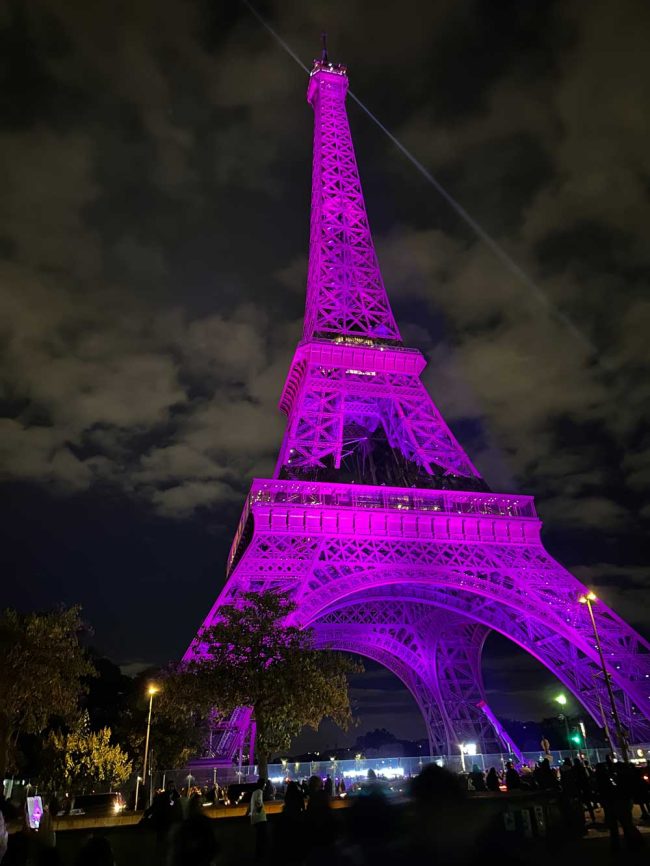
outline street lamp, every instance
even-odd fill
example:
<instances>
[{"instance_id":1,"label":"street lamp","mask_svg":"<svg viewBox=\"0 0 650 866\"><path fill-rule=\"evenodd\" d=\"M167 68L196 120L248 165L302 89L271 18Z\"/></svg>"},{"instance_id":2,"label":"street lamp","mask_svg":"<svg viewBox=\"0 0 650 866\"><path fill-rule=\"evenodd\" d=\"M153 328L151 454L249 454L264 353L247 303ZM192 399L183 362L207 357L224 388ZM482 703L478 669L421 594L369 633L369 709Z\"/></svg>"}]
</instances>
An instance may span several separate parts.
<instances>
[{"instance_id":1,"label":"street lamp","mask_svg":"<svg viewBox=\"0 0 650 866\"><path fill-rule=\"evenodd\" d=\"M588 609L601 666L608 694L613 720L624 763L629 761L629 755L627 741L622 728L615 701L609 673L606 666L593 609L593 602L598 600L596 595L591 590L585 594L580 596L578 600L580 604L586 604Z\"/></svg>"},{"instance_id":2,"label":"street lamp","mask_svg":"<svg viewBox=\"0 0 650 866\"><path fill-rule=\"evenodd\" d=\"M144 757L142 779L146 791L146 776L149 750L150 733L152 714L153 697L160 691L159 687L152 683L148 687L147 692L149 699L149 704L147 726L146 733ZM152 805L150 801L148 805Z\"/></svg>"},{"instance_id":3,"label":"street lamp","mask_svg":"<svg viewBox=\"0 0 650 866\"><path fill-rule=\"evenodd\" d=\"M561 713L559 717L564 721L566 736L566 740L571 756L572 752L572 746L570 736L570 732L569 728L568 719L566 713ZM563 708L567 705L567 700L566 696L562 692L553 699Z\"/></svg>"},{"instance_id":4,"label":"street lamp","mask_svg":"<svg viewBox=\"0 0 650 866\"><path fill-rule=\"evenodd\" d=\"M472 742L470 743L460 743L459 745L461 757L462 771L464 774L466 771L465 756L476 756L477 752L477 744Z\"/></svg>"},{"instance_id":5,"label":"street lamp","mask_svg":"<svg viewBox=\"0 0 650 866\"><path fill-rule=\"evenodd\" d=\"M587 740L586 727L583 721L579 721L578 726L579 724L579 729L582 736L582 741L584 750L588 759L589 754L588 749Z\"/></svg>"}]
</instances>

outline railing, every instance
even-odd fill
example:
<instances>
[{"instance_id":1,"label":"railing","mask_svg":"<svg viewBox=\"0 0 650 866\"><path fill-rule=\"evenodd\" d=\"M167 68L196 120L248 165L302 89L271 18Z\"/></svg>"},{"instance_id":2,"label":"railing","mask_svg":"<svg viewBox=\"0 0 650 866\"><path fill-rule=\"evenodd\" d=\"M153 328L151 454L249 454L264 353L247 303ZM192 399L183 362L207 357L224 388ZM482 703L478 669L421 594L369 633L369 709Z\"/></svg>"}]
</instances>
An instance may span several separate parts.
<instances>
[{"instance_id":1,"label":"railing","mask_svg":"<svg viewBox=\"0 0 650 866\"><path fill-rule=\"evenodd\" d=\"M432 512L444 515L463 515L486 516L537 520L533 497L490 493L428 490L419 488L402 488L379 486L262 479L254 479L239 522L229 554L227 572L228 576L247 545L245 535L251 511L257 504L272 505L296 505L308 507L325 507L408 512Z\"/></svg>"},{"instance_id":2,"label":"railing","mask_svg":"<svg viewBox=\"0 0 650 866\"><path fill-rule=\"evenodd\" d=\"M249 503L291 504L372 509L430 511L449 514L465 514L528 518L537 518L533 497L471 492L446 491L347 484L335 484L255 479L248 499Z\"/></svg>"},{"instance_id":3,"label":"railing","mask_svg":"<svg viewBox=\"0 0 650 866\"><path fill-rule=\"evenodd\" d=\"M505 753L465 755L463 760L459 754L454 755L371 758L333 760L326 758L300 762L288 761L268 766L268 777L276 786L287 780L301 780L313 775L328 776L352 782L366 779L370 769L379 777L398 780L416 776L428 764L434 763L453 772L470 772L475 764L484 772L492 767L502 771L507 761L512 760L516 766L520 766L514 755ZM237 781L250 782L258 779L258 767L254 765L210 768L208 761L203 761L201 767L194 765L191 769L195 784L200 785L216 780L222 785ZM592 767L605 760L610 750L590 748L579 752L587 757ZM575 758L578 752L565 750L551 750L551 764L556 768L560 766L565 758ZM650 743L632 748L633 758L640 763L650 762ZM531 768L545 756L539 751L523 753L524 763ZM188 769L167 772L167 776L183 779L187 776Z\"/></svg>"}]
</instances>

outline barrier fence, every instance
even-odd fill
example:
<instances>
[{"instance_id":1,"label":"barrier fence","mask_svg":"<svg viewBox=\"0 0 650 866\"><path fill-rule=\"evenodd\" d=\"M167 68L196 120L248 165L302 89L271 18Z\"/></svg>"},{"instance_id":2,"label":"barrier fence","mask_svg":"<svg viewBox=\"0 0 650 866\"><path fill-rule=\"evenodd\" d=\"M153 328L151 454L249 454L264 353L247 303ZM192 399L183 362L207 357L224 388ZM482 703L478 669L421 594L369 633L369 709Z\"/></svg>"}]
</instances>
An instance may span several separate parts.
<instances>
[{"instance_id":1,"label":"barrier fence","mask_svg":"<svg viewBox=\"0 0 650 866\"><path fill-rule=\"evenodd\" d=\"M470 772L475 764L484 772L493 767L502 770L509 759L518 764L514 756L507 753L494 754L478 754L373 758L338 759L324 758L299 762L286 760L268 765L268 777L275 785L287 780L302 780L312 775L329 776L352 782L366 778L370 769L379 777L392 780L415 776L428 764L434 763L455 773ZM154 772L153 787L172 780L179 786L243 783L256 781L258 777L258 765L249 765L226 767L217 765L209 759L201 759L182 769ZM589 748L580 750L552 750L547 756L554 766L560 766L565 758L586 757L592 766L605 760L610 750ZM644 764L650 761L650 744L642 744L631 749L633 760ZM532 767L546 756L541 751L523 753L524 762Z\"/></svg>"}]
</instances>

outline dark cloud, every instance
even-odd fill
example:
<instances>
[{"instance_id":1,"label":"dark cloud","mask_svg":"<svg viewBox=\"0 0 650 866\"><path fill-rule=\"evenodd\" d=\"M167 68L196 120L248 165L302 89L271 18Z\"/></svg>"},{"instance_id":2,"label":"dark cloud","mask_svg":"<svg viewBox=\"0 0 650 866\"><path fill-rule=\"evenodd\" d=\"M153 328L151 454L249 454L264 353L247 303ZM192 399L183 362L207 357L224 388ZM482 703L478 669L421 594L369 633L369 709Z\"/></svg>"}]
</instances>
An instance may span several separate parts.
<instances>
[{"instance_id":1,"label":"dark cloud","mask_svg":"<svg viewBox=\"0 0 650 866\"><path fill-rule=\"evenodd\" d=\"M134 658L163 658L181 651L221 585L225 555L250 476L270 474L284 427L276 402L300 330L309 216L311 117L304 100L305 77L241 4L147 0L115 9L113 3L40 2L5 4L0 12L0 182L4 193L0 221L0 474L25 505L4 514L5 547L15 588L33 581L51 600L76 594L96 614L98 639ZM349 63L353 89L448 187L538 284L544 303L507 272L353 105L350 112L367 202L388 289L404 334L430 357L425 380L436 401L493 488L536 494L551 548L647 634L650 614L645 605L650 440L648 250L650 167L647 101L649 9L641 0L616 4L443 2L402 4L349 2L297 4L274 0L263 11L308 64L326 25L333 54ZM87 527L74 544L59 518L79 519L79 503L106 528L119 526L124 555L112 571L116 595L132 594L140 623L147 609L146 562L161 575L161 550L186 581L182 616L164 602L157 631L122 627L118 610L97 604L90 585L73 576L94 569L98 537ZM50 562L27 552L29 513L58 527L47 547ZM580 344L555 312L569 317L597 353ZM162 580L156 597L176 592L172 578ZM117 515L121 508L134 521L130 531ZM522 683L516 701L535 690Z\"/></svg>"}]
</instances>

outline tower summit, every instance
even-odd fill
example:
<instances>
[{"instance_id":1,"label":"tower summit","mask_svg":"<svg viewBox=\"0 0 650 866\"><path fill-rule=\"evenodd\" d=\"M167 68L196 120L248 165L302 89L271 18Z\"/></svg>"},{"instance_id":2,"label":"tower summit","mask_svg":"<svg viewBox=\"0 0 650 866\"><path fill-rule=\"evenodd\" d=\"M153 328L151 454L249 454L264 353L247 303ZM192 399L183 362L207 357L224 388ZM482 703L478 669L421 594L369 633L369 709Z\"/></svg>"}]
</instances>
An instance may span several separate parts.
<instances>
[{"instance_id":1,"label":"tower summit","mask_svg":"<svg viewBox=\"0 0 650 866\"><path fill-rule=\"evenodd\" d=\"M275 474L277 478L477 490L487 487L445 423L419 379L427 361L418 350L405 349L387 297L371 235L345 105L348 82L346 66L329 62L325 46L321 60L314 60L306 96L315 113L309 261L304 332L290 370L280 404L289 419Z\"/></svg>"},{"instance_id":2,"label":"tower summit","mask_svg":"<svg viewBox=\"0 0 650 866\"><path fill-rule=\"evenodd\" d=\"M219 616L220 605L237 603L243 593L266 589L283 589L295 600L294 624L313 629L318 648L350 651L378 661L405 682L421 710L428 732L431 755L458 755L458 743L475 742L480 753L517 750L487 704L481 674L481 650L491 629L500 632L543 663L600 723L611 696L601 666L607 665L612 700L632 742L650 741L650 645L600 601L593 607L594 627L578 599L589 591L545 551L532 496L490 493L419 380L427 361L419 351L404 347L385 292L369 228L345 107L348 84L346 67L329 62L326 49L311 71L307 96L315 118L311 227L305 327L289 371L280 404L288 419L274 478L253 480L228 559L226 582L203 625L210 626ZM254 730L251 708L237 708L218 739L217 760L229 765ZM200 633L184 657L200 656Z\"/></svg>"},{"instance_id":3,"label":"tower summit","mask_svg":"<svg viewBox=\"0 0 650 866\"><path fill-rule=\"evenodd\" d=\"M329 63L325 46L322 60L315 60L310 77L307 96L315 115L309 264L304 339L342 337L361 338L386 344L400 344L401 339L385 290L369 226L345 105L348 83L346 66Z\"/></svg>"}]
</instances>

